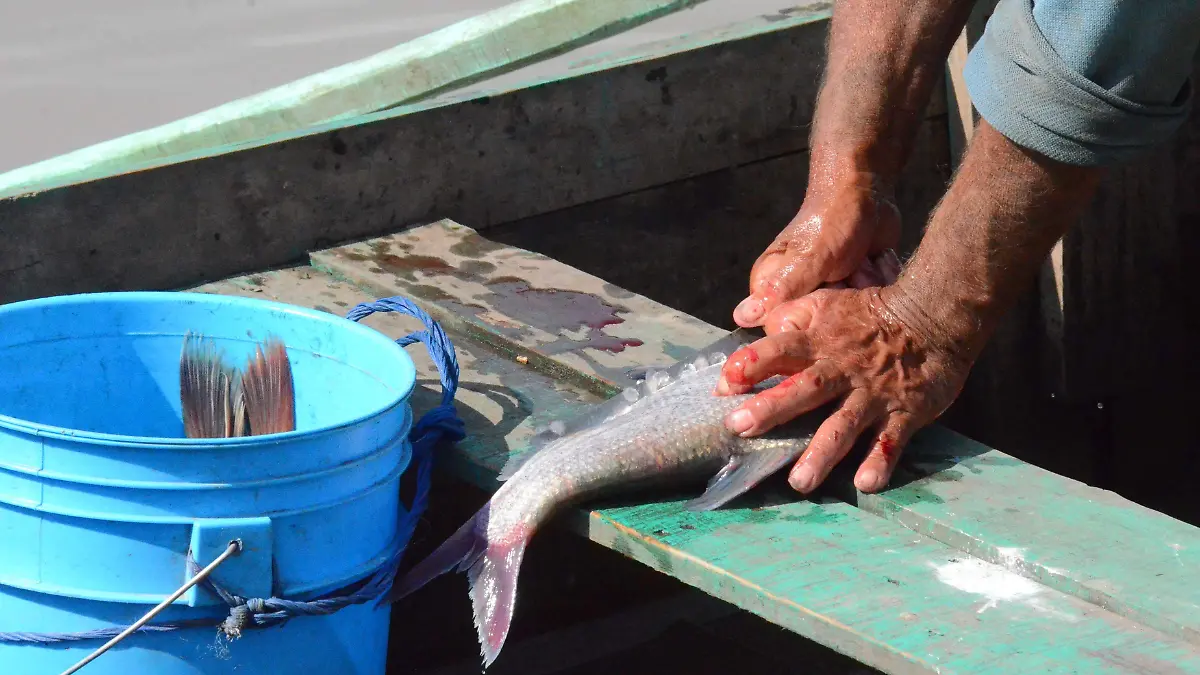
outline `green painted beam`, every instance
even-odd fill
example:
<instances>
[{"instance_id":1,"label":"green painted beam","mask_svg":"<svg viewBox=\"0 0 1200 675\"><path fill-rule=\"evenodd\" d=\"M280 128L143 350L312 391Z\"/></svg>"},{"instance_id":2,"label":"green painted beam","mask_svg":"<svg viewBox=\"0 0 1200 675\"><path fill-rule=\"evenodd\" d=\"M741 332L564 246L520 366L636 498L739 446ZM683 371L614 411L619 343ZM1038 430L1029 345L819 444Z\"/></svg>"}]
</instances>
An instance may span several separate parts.
<instances>
[{"instance_id":1,"label":"green painted beam","mask_svg":"<svg viewBox=\"0 0 1200 675\"><path fill-rule=\"evenodd\" d=\"M356 61L157 127L130 134L0 174L0 194L19 192L49 181L71 180L78 175L127 171L140 164L196 150L251 141L337 119L343 119L414 102L443 91L470 84L597 41L704 1L684 0L522 0L463 21L366 58Z\"/></svg>"},{"instance_id":2,"label":"green painted beam","mask_svg":"<svg viewBox=\"0 0 1200 675\"><path fill-rule=\"evenodd\" d=\"M1019 574L1200 646L1200 529L1141 506L1110 492L1100 490L1030 465L940 427L933 427L915 437L906 466L911 481L879 495L857 495L858 506Z\"/></svg>"},{"instance_id":3,"label":"green painted beam","mask_svg":"<svg viewBox=\"0 0 1200 675\"><path fill-rule=\"evenodd\" d=\"M1196 529L979 446L937 426L917 436L908 470L917 481L894 486L867 509L841 500L801 499L785 488L766 486L729 508L703 515L684 511L676 494L641 503L568 512L565 523L595 541L761 617L889 673L1200 673L1200 648L1176 630L1158 630L1142 620L1179 610L1141 596L1162 568L1136 566L1134 559L1159 536L1195 537ZM494 489L494 476L511 451L523 448L534 425L577 410L583 400L546 385L548 379L592 397L605 391L586 382L611 383L623 367L671 361L675 350L716 338L721 330L545 257L488 241L468 228L444 221L388 237L311 254L315 267L374 296L410 296L457 333L457 343L474 358L465 381L485 376L533 413L516 426L476 427L453 455L452 472L478 485ZM1142 609L1137 617L1068 585L1041 578L1013 560L1073 560L1075 575L1114 578L1107 595ZM554 303L563 303L581 323L595 311L612 311L622 320L597 332L570 323ZM1004 534L972 544L955 532L992 528ZM1191 596L1185 574L1163 583L1176 583L1181 603ZM950 493L969 474L977 480L971 495ZM609 338L624 342L636 337L642 342L614 352ZM925 521L950 524L925 528Z\"/></svg>"}]
</instances>

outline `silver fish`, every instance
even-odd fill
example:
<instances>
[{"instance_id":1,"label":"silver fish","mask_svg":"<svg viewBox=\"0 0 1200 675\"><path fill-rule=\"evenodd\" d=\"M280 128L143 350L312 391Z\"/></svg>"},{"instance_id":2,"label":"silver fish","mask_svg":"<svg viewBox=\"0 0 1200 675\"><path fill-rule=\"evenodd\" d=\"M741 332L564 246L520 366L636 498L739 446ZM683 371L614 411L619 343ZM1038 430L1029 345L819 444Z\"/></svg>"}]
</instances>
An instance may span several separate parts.
<instances>
[{"instance_id":1,"label":"silver fish","mask_svg":"<svg viewBox=\"0 0 1200 675\"><path fill-rule=\"evenodd\" d=\"M396 602L451 569L467 574L485 669L495 661L507 637L515 603L517 575L527 544L538 528L560 507L631 485L714 473L704 493L686 504L688 510L707 511L724 505L799 457L807 446L821 420L809 415L757 438L741 438L726 429L723 418L753 394L718 396L714 392L725 359L745 338L735 333L670 370L647 373L640 383L594 409L591 414L569 422L556 422L535 435L536 450L511 460L498 477L503 483L486 505L428 557L412 568L394 587L384 602ZM758 390L777 384L779 377L760 384Z\"/></svg>"}]
</instances>

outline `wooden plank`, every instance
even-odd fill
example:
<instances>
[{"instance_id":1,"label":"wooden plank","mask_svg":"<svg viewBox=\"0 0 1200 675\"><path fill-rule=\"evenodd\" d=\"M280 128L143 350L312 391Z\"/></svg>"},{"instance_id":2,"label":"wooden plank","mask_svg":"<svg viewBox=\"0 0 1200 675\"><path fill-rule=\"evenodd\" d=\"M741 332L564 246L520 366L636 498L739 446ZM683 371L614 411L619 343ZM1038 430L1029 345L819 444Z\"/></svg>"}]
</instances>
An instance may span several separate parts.
<instances>
[{"instance_id":1,"label":"wooden plank","mask_svg":"<svg viewBox=\"0 0 1200 675\"><path fill-rule=\"evenodd\" d=\"M0 302L85 289L172 288L295 262L312 249L396 230L444 215L484 227L804 149L823 60L828 8L747 25L739 37L665 54L652 45L636 60L611 68L587 68L568 78L456 105L403 108L270 139L260 146L195 154L187 161L0 202L0 227L11 244L0 249Z\"/></svg>"},{"instance_id":2,"label":"wooden plank","mask_svg":"<svg viewBox=\"0 0 1200 675\"><path fill-rule=\"evenodd\" d=\"M1195 435L1187 423L1200 401L1190 383L1200 376L1200 364L1195 357L1200 301L1192 290L1191 264L1200 244L1200 198L1194 189L1200 175L1200 110L1193 112L1174 137L1137 160L1109 170L1090 207L1062 241L1062 309L1065 395L1079 416L1096 431L1089 444L1098 461L1100 475L1112 489L1192 523L1200 525L1200 503L1186 486L1200 482L1200 462L1196 462ZM1196 62L1193 77L1200 75L1200 60Z\"/></svg>"},{"instance_id":3,"label":"wooden plank","mask_svg":"<svg viewBox=\"0 0 1200 675\"><path fill-rule=\"evenodd\" d=\"M184 153L253 141L332 120L365 114L413 102L448 89L469 84L600 40L706 0L521 0L465 20L374 55L156 127L130 134L0 174L0 194L36 190L43 184L77 180L82 175L117 174L139 165Z\"/></svg>"},{"instance_id":4,"label":"wooden plank","mask_svg":"<svg viewBox=\"0 0 1200 675\"><path fill-rule=\"evenodd\" d=\"M312 266L380 294L399 294L430 300L430 312L442 324L504 353L528 359L528 366L556 377L572 379L581 372L588 376L573 382L602 395L612 395L629 384L625 371L638 366L669 365L679 356L712 342L711 326L536 253L495 245L472 229L453 222L440 222L391 236L312 253Z\"/></svg>"},{"instance_id":5,"label":"wooden plank","mask_svg":"<svg viewBox=\"0 0 1200 675\"><path fill-rule=\"evenodd\" d=\"M913 532L904 519L884 520L844 502L797 500L791 492L758 491L745 505L707 514L684 513L675 498L636 506L618 506L567 516L566 522L592 539L729 602L887 672L984 672L1001 666L1010 672L1200 672L1200 652L1195 645L1159 633L1106 609L1023 576L1028 570L1007 568L974 558L935 539L948 531ZM569 268L528 253L490 244L460 226L440 222L407 235L410 261L428 262L428 253L469 240L469 255L454 269L446 263L398 266L400 274L371 271L380 260L361 253L391 254L400 241L393 239L313 255L314 263L363 282L373 293L409 295L443 317L462 311L465 296L458 274L510 283L522 278L529 288L587 288L595 282L587 274L568 285ZM513 296L488 292L468 296L477 307L467 314L490 317L486 320L467 319L450 324L474 334L493 325L488 343L506 353L514 345L535 351L548 343L546 335L571 335L554 312L571 304L544 306L531 297L525 319L536 329L523 334L511 331ZM601 381L608 377L584 356L602 352L575 338L576 348L542 356ZM464 464L477 467L468 477L475 481L501 467L504 453L475 450L470 440L463 444ZM638 296L624 297L610 289L610 296L657 316L672 312ZM1040 471L996 452L992 459L1028 480ZM658 321L633 324L657 336L648 344L668 345ZM613 355L617 359L655 357L642 345ZM1006 516L1002 490L992 501L992 518ZM1053 485L1037 494L1049 508L1056 493ZM415 235L426 235L432 243L418 250ZM899 500L912 488L895 488ZM682 331L691 341L692 321ZM1047 511L1043 522L1054 522L1055 514ZM927 435L938 448L951 447ZM1057 479L1042 471L1042 483ZM979 469L984 476L991 466L981 462ZM440 291L413 293L422 286ZM710 326L710 339L722 333Z\"/></svg>"},{"instance_id":6,"label":"wooden plank","mask_svg":"<svg viewBox=\"0 0 1200 675\"><path fill-rule=\"evenodd\" d=\"M1200 588L1196 583L1200 562L1200 529L1107 492L1042 470L937 426L915 437L897 485L880 495L857 495L857 505L970 554L1134 620L1200 646Z\"/></svg>"},{"instance_id":7,"label":"wooden plank","mask_svg":"<svg viewBox=\"0 0 1200 675\"><path fill-rule=\"evenodd\" d=\"M967 32L965 28L959 35L952 47L946 63L945 83L947 89L948 123L951 145L951 160L956 166L973 134L976 118L974 109L963 78L963 71L969 51L967 43Z\"/></svg>"},{"instance_id":8,"label":"wooden plank","mask_svg":"<svg viewBox=\"0 0 1200 675\"><path fill-rule=\"evenodd\" d=\"M920 482L932 485L934 504L909 505L911 489L863 499L868 508L882 515L902 514L902 522L954 546L968 548L997 564L1012 562L1015 571L1100 603L1122 614L1189 640L1199 624L1200 592L1176 590L1188 586L1188 555L1200 557L1200 531L1103 491L1096 490L950 434L938 442L917 443L931 455L925 467L945 468L963 458L988 452L979 462L1018 467L967 474L958 468ZM621 299L599 279L533 253L492 246L469 228L445 223L364 244L356 244L313 254L314 263L376 290L443 299L436 307L449 322L466 322L477 334L500 333L507 349L532 357L531 364L553 373L559 363L572 371L599 372L609 384L631 365L664 363L664 352L705 344L713 335L685 314L659 307L642 298ZM522 275L538 269L546 285L575 295L562 295L560 308L584 298L597 309L581 315L577 305L568 313L582 322L558 327L566 336L584 329L582 320L602 314L602 306L621 308L610 316L624 315L626 320L606 330L607 339L590 330L584 340L565 341L564 335L537 331L511 331L508 326L525 325L537 318L529 312L514 316L509 309L531 299L528 283L488 283L504 268L519 269ZM1160 576L1132 585L1127 573L1132 561L1115 558L1105 566L1088 563L1096 549L1119 551L1130 543L1130 532L1115 523L1140 523L1135 551L1143 565L1164 568ZM1002 514L1009 507L1024 511L1041 509L1037 528L1028 530L1029 518L1012 519ZM611 353L596 347L648 336L647 344ZM1010 560L1008 550L1017 546L1018 541L1032 562ZM980 504L977 510L942 505L972 499ZM626 261L632 253L612 250L605 255ZM683 346L664 336L666 330L683 337ZM1045 494L1056 494L1054 506L1045 505ZM540 311L553 311L555 306L542 306ZM955 481L937 482L952 475Z\"/></svg>"},{"instance_id":9,"label":"wooden plank","mask_svg":"<svg viewBox=\"0 0 1200 675\"><path fill-rule=\"evenodd\" d=\"M952 165L957 166L964 150L971 140L978 118L963 78L963 72L969 52L982 36L987 21L994 9L997 0L978 0L973 6L965 26L954 43L948 56L945 71L945 78L951 158Z\"/></svg>"}]
</instances>

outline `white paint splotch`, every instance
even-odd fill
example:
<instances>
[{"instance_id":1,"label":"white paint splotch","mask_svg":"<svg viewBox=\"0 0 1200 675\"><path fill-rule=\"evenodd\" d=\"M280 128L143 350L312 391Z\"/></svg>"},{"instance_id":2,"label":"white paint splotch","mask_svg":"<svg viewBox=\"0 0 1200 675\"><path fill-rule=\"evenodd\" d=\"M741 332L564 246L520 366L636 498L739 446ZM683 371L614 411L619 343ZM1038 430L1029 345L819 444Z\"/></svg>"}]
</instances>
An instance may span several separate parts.
<instances>
[{"instance_id":1,"label":"white paint splotch","mask_svg":"<svg viewBox=\"0 0 1200 675\"><path fill-rule=\"evenodd\" d=\"M1003 568L974 558L953 559L945 564L936 567L936 574L940 581L961 591L981 596L986 602L977 612L981 613L1003 602L1024 602L1035 598L1045 590L1043 586Z\"/></svg>"},{"instance_id":2,"label":"white paint splotch","mask_svg":"<svg viewBox=\"0 0 1200 675\"><path fill-rule=\"evenodd\" d=\"M1074 622L1078 617L1051 606L1046 596L1054 592L1045 586L1002 567L975 558L966 557L951 560L944 564L933 566L939 581L960 591L979 596L982 603L976 613L981 613L1005 603L1012 603L1022 605L1044 614L1053 615L1060 619Z\"/></svg>"}]
</instances>

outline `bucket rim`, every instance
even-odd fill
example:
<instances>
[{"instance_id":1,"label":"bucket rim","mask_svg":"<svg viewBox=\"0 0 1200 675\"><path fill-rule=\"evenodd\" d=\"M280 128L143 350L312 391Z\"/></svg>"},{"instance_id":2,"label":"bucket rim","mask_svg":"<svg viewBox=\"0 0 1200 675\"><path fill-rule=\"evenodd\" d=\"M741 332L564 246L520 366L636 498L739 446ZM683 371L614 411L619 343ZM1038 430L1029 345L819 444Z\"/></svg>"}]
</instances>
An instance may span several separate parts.
<instances>
[{"instance_id":1,"label":"bucket rim","mask_svg":"<svg viewBox=\"0 0 1200 675\"><path fill-rule=\"evenodd\" d=\"M334 424L287 432L234 438L197 438L140 436L88 431L34 422L0 413L0 428L42 437L100 445L134 447L140 446L153 447L218 448L280 443L310 439L362 424L387 414L408 401L416 385L416 366L408 352L395 341L379 331L336 314L273 300L187 291L107 291L54 295L0 304L0 322L8 312L45 306L66 305L84 300L117 303L127 303L151 300L182 299L187 302L232 304L257 309L268 309L327 324L338 329L356 332L364 338L378 343L382 349L390 351L403 362L410 374L401 391L384 403L356 417Z\"/></svg>"}]
</instances>

